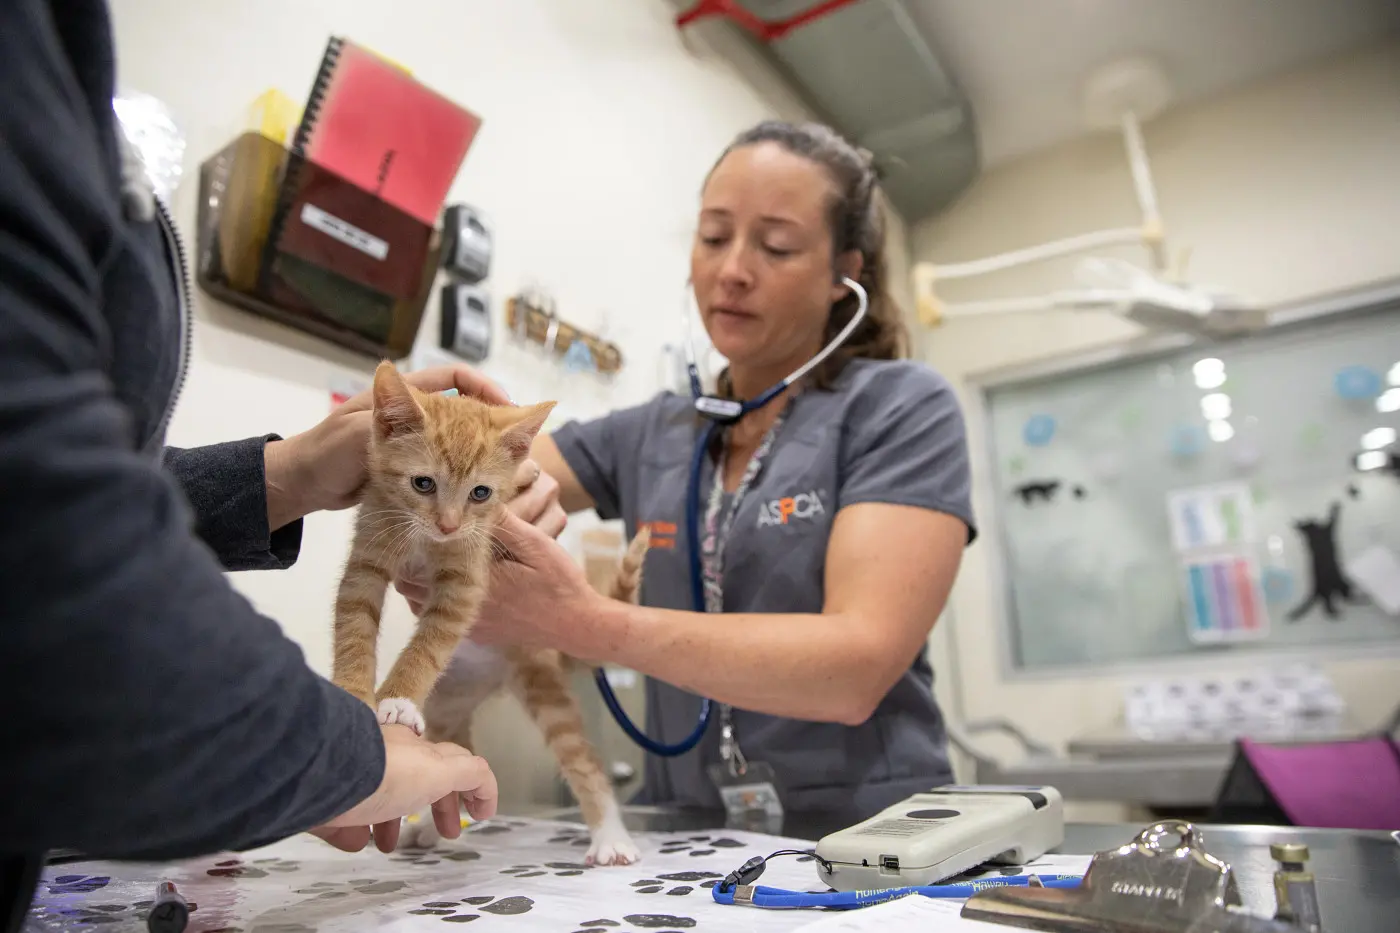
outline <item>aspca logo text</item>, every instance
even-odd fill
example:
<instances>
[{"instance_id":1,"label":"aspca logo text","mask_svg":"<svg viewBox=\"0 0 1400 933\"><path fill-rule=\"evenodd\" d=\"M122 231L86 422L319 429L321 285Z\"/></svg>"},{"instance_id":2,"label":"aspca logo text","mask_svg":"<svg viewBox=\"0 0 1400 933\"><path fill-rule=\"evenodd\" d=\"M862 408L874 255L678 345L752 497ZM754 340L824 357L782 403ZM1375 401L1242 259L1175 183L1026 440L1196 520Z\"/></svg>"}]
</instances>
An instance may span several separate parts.
<instances>
[{"instance_id":1,"label":"aspca logo text","mask_svg":"<svg viewBox=\"0 0 1400 933\"><path fill-rule=\"evenodd\" d=\"M786 525L796 519L810 519L825 514L825 508L817 491L812 491L772 500L760 505L757 523L758 527L764 527L778 525Z\"/></svg>"}]
</instances>

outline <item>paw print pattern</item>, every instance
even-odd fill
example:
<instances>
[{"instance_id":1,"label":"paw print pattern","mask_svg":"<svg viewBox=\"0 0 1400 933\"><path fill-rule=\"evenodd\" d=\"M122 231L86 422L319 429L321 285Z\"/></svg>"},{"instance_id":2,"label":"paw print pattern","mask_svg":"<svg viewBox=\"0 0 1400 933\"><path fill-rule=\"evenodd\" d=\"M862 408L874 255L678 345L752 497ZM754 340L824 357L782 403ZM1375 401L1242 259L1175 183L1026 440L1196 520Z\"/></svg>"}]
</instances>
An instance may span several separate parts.
<instances>
[{"instance_id":1,"label":"paw print pattern","mask_svg":"<svg viewBox=\"0 0 1400 933\"><path fill-rule=\"evenodd\" d=\"M206 874L215 877L266 878L271 873L289 873L298 871L301 866L297 862L276 858L263 858L248 864L239 859L232 859L219 862L212 868L207 870Z\"/></svg>"},{"instance_id":2,"label":"paw print pattern","mask_svg":"<svg viewBox=\"0 0 1400 933\"><path fill-rule=\"evenodd\" d=\"M659 850L661 855L676 855L686 851L691 856L702 857L714 854L717 849L745 848L745 843L726 837L712 837L705 834L685 837L674 837L663 842Z\"/></svg>"},{"instance_id":3,"label":"paw print pattern","mask_svg":"<svg viewBox=\"0 0 1400 933\"><path fill-rule=\"evenodd\" d=\"M59 906L36 903L32 909L35 917L52 918L60 921L64 927L71 925L91 926L135 922L144 923L153 901L143 900L130 903L73 904L69 906ZM198 910L198 902L190 901L188 905L191 914ZM89 879L92 876L60 876L66 878ZM90 890L81 890L76 893L89 893L93 890L98 890L106 884ZM71 881L66 883L71 886L80 883Z\"/></svg>"},{"instance_id":4,"label":"paw print pattern","mask_svg":"<svg viewBox=\"0 0 1400 933\"><path fill-rule=\"evenodd\" d=\"M700 886L706 888L713 886L717 879L723 877L719 873L707 871L690 871L659 874L654 878L641 879L630 884L639 894L655 894L663 892L669 896L684 896L690 894L695 890L694 883L703 882ZM681 884L667 888L667 882L689 882L692 884Z\"/></svg>"},{"instance_id":5,"label":"paw print pattern","mask_svg":"<svg viewBox=\"0 0 1400 933\"><path fill-rule=\"evenodd\" d=\"M624 921L633 926L645 929L671 930L692 928L696 926L696 922L693 918L662 914L635 914L623 916Z\"/></svg>"},{"instance_id":6,"label":"paw print pattern","mask_svg":"<svg viewBox=\"0 0 1400 933\"><path fill-rule=\"evenodd\" d=\"M580 848L586 848L591 845L591 836L587 829L583 828L578 829L566 828L561 830L547 841L552 845L567 845Z\"/></svg>"},{"instance_id":7,"label":"paw print pattern","mask_svg":"<svg viewBox=\"0 0 1400 933\"><path fill-rule=\"evenodd\" d=\"M563 877L574 877L583 875L587 871L592 870L595 866L589 865L585 863L565 862L550 862L545 864L546 868L553 869L556 876Z\"/></svg>"},{"instance_id":8,"label":"paw print pattern","mask_svg":"<svg viewBox=\"0 0 1400 933\"><path fill-rule=\"evenodd\" d=\"M626 923L636 928L669 931L692 928L697 925L693 918L663 914L634 914L623 917ZM617 921L609 919L597 919L582 922L574 933L611 933L612 928L623 926Z\"/></svg>"},{"instance_id":9,"label":"paw print pattern","mask_svg":"<svg viewBox=\"0 0 1400 933\"><path fill-rule=\"evenodd\" d=\"M55 878L49 885L49 893L54 894L87 894L105 887L110 881L110 876L68 875L63 875Z\"/></svg>"},{"instance_id":10,"label":"paw print pattern","mask_svg":"<svg viewBox=\"0 0 1400 933\"><path fill-rule=\"evenodd\" d=\"M423 903L421 907L407 910L408 914L416 916L435 916L444 922L459 924L472 922L481 918L482 913L501 915L518 915L530 911L535 904L531 898L520 896L510 896L497 899L494 895L472 896L461 901L435 901ZM462 905L466 905L473 910L462 911Z\"/></svg>"}]
</instances>

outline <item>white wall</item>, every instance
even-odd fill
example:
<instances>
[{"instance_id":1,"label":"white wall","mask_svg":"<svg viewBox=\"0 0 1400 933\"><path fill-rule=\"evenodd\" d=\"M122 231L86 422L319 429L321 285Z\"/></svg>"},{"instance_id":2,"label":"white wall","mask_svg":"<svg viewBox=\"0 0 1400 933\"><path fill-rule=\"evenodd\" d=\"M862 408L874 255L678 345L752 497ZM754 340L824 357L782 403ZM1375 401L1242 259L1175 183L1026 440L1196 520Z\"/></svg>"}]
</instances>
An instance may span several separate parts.
<instances>
[{"instance_id":1,"label":"white wall","mask_svg":"<svg viewBox=\"0 0 1400 933\"><path fill-rule=\"evenodd\" d=\"M1144 128L1162 209L1173 242L1191 247L1190 277L1275 303L1400 278L1400 44L1396 40L1161 117ZM1131 181L1117 137L1099 137L1074 142L988 172L951 211L913 230L913 254L924 261L955 262L1106 227L1134 225L1138 219ZM988 547L970 548L952 599L958 646L953 657L941 641L940 671L956 665L968 717L1007 715L1049 742L1058 742L1117 716L1121 678L1105 677L1068 683L1007 683L999 668ZM1059 313L957 321L920 333L921 355L967 392L969 374L1124 340L1140 332L1134 325L1100 315ZM1329 663L1330 672L1362 724L1375 723L1400 700L1394 659ZM949 301L1024 295L1073 286L1069 261L948 283L940 291ZM976 476L977 508L985 524L991 512L988 477ZM970 443L983 444L983 425L971 421Z\"/></svg>"},{"instance_id":2,"label":"white wall","mask_svg":"<svg viewBox=\"0 0 1400 933\"><path fill-rule=\"evenodd\" d=\"M519 401L558 398L560 417L588 417L645 399L657 389L657 348L678 336L675 324L701 181L716 155L736 132L767 116L802 117L804 108L727 29L704 26L681 35L673 26L674 8L661 0L407 0L395 6L373 0L218 3L177 0L113 0L121 86L154 95L170 106L187 138L185 178L175 202L182 227L193 230L197 165L241 131L248 103L270 86L303 101L330 33L358 40L411 68L417 77L482 116L484 124L448 197L482 207L495 227L496 252L490 284L497 302L531 283L551 290L564 318L618 341L629 363L614 385L568 375L501 337L485 368ZM171 428L171 443L191 445L273 431L288 435L310 426L327 412L332 381L369 375L373 363L199 296L189 379ZM309 516L300 561L290 572L234 575L234 584L301 644L315 669L329 672L332 598L350 536L350 514ZM554 772L518 711L507 705L492 712L476 739L501 778L505 804L546 793ZM408 635L410 619L401 601L391 595L380 664L387 664ZM907 266L904 231L895 218L896 265ZM419 346L434 340L437 315L430 311ZM565 537L569 546L592 517L579 516ZM605 757L628 757L617 742Z\"/></svg>"}]
</instances>

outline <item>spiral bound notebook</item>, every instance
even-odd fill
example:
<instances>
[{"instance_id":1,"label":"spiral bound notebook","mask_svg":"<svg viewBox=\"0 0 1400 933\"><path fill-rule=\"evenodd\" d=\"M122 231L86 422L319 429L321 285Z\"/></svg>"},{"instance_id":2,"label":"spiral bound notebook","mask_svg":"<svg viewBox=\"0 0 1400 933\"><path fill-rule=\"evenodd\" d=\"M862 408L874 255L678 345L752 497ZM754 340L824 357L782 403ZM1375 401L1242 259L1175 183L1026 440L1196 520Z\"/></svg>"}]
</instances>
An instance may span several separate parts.
<instances>
[{"instance_id":1,"label":"spiral bound notebook","mask_svg":"<svg viewBox=\"0 0 1400 933\"><path fill-rule=\"evenodd\" d=\"M327 314L353 303L379 306L377 331L395 300L412 298L420 290L433 231L447 193L481 122L478 117L412 78L407 72L348 40L334 36L328 42L301 121L293 139L270 239L269 267Z\"/></svg>"},{"instance_id":2,"label":"spiral bound notebook","mask_svg":"<svg viewBox=\"0 0 1400 933\"><path fill-rule=\"evenodd\" d=\"M310 99L292 149L318 165L355 184L431 226L435 224L448 191L482 122L477 116L414 79L409 73L349 40L334 36L329 42Z\"/></svg>"}]
</instances>

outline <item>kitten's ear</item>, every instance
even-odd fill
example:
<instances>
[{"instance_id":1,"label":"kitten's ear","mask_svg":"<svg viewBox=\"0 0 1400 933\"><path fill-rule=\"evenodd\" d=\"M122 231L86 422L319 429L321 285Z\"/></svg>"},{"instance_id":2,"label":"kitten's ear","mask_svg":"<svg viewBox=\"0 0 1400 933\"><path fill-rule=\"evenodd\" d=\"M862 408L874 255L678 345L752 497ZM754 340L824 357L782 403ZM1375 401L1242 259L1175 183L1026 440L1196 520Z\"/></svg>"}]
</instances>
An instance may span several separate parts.
<instances>
[{"instance_id":1,"label":"kitten's ear","mask_svg":"<svg viewBox=\"0 0 1400 933\"><path fill-rule=\"evenodd\" d=\"M550 401L522 407L501 407L492 409L492 421L501 431L500 443L514 460L523 460L528 456L534 439L557 402Z\"/></svg>"},{"instance_id":2,"label":"kitten's ear","mask_svg":"<svg viewBox=\"0 0 1400 933\"><path fill-rule=\"evenodd\" d=\"M373 385L374 423L377 434L382 438L421 430L423 423L423 410L413 396L412 391L390 361L382 361L376 369Z\"/></svg>"}]
</instances>

